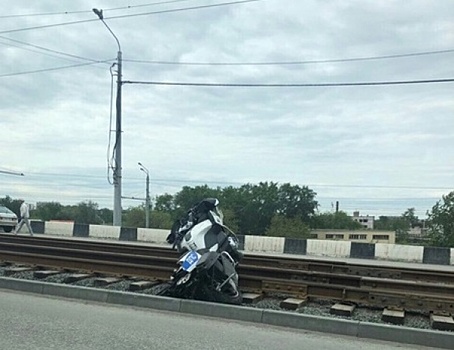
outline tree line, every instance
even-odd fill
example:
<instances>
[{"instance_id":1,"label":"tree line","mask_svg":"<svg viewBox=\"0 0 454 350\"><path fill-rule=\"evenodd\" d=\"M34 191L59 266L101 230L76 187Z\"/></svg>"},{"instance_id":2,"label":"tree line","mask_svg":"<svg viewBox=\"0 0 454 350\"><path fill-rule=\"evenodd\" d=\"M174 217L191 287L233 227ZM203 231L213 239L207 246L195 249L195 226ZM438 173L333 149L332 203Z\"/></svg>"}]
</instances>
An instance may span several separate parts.
<instances>
[{"instance_id":1,"label":"tree line","mask_svg":"<svg viewBox=\"0 0 454 350\"><path fill-rule=\"evenodd\" d=\"M170 229L174 221L182 217L192 207L202 199L212 197L219 199L226 225L239 234L295 237L300 238L308 238L313 229L334 229L355 230L362 229L362 225L356 222L343 211L329 212L320 212L315 192L307 186L292 185L288 183L261 182L257 184L246 184L239 187L210 188L206 185L193 187L185 186L174 195L167 193L154 197L154 206L150 212L150 224L151 228ZM46 221L53 220L66 220L88 224L112 224L113 218L112 210L105 208L100 209L97 203L90 201L73 205L65 206L57 202L38 202L35 209L31 210L31 218ZM428 244L439 246L454 247L454 190L437 202L428 214L428 218L425 222L429 240ZM413 227L421 224L413 208L409 208L401 216L395 217L380 216L374 223L375 229L396 231L397 243L409 243L409 231ZM144 204L123 210L122 215L123 227L145 227L145 209ZM0 199L0 204L4 205L19 214L20 201L7 196Z\"/></svg>"}]
</instances>

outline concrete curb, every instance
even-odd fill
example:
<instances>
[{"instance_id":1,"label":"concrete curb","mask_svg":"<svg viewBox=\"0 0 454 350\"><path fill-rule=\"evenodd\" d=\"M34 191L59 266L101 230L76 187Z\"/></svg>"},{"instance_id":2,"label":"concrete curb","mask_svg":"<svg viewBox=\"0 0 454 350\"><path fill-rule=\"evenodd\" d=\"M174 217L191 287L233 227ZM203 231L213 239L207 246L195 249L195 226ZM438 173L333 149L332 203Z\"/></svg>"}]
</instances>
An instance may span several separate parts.
<instances>
[{"instance_id":1,"label":"concrete curb","mask_svg":"<svg viewBox=\"0 0 454 350\"><path fill-rule=\"evenodd\" d=\"M214 317L285 327L335 334L417 345L451 349L454 342L454 333L429 330L415 329L406 327L330 318L281 311L244 307L191 300L183 300L164 297L75 286L28 280L22 280L5 277L0 277L0 289L6 289L45 295L99 302L110 304L130 306Z\"/></svg>"}]
</instances>

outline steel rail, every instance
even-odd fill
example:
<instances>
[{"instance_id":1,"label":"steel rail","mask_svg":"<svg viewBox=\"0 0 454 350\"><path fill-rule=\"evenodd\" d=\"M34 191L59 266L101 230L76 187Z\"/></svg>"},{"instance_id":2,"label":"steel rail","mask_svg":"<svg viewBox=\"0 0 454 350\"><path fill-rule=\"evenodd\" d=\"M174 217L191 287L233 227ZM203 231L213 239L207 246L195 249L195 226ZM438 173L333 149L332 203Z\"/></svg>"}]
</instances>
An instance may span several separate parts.
<instances>
[{"instance_id":1,"label":"steel rail","mask_svg":"<svg viewBox=\"0 0 454 350\"><path fill-rule=\"evenodd\" d=\"M383 266L379 261L367 260L367 263L355 263L347 261L324 261L308 257L273 256L265 255L246 254L241 265L251 265L320 272L357 276L372 277L414 281L428 282L450 284L454 284L454 266L452 272L436 270L425 267L423 269L416 267L399 267ZM0 234L0 241L21 244L27 243L35 245L44 246L61 247L109 252L116 253L146 255L165 257L176 259L181 255L177 252L169 248L125 242L113 242L97 241L78 239L68 239L49 237L38 237L3 235Z\"/></svg>"},{"instance_id":2,"label":"steel rail","mask_svg":"<svg viewBox=\"0 0 454 350\"><path fill-rule=\"evenodd\" d=\"M266 266L266 264L250 265L250 261L257 262L255 258L239 264L240 284L241 288L248 291L285 294L298 297L325 298L379 307L390 305L429 311L440 310L454 312L454 285L360 276L328 272L322 272L300 269ZM24 263L36 266L44 266L64 270L74 270L108 274L120 276L139 277L152 280L167 280L176 264L175 256L168 256L169 249L162 257L156 250L153 254L142 247L136 250L129 246L126 250L109 251L105 245L99 251L94 246L99 246L98 242L89 249L87 244L72 240L61 240L53 247L48 240L46 244L27 238L10 242L0 241L0 260Z\"/></svg>"}]
</instances>

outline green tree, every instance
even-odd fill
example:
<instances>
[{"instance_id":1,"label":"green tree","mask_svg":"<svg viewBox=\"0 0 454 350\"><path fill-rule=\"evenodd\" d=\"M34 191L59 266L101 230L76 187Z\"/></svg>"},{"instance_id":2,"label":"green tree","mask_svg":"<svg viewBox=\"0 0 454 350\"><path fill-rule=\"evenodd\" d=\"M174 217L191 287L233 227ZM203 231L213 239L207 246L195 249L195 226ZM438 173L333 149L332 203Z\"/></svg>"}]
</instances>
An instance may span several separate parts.
<instances>
[{"instance_id":1,"label":"green tree","mask_svg":"<svg viewBox=\"0 0 454 350\"><path fill-rule=\"evenodd\" d=\"M222 209L222 212L224 216L223 220L224 224L234 232L237 233L238 231L238 221L233 210L228 208L226 209Z\"/></svg>"},{"instance_id":2,"label":"green tree","mask_svg":"<svg viewBox=\"0 0 454 350\"><path fill-rule=\"evenodd\" d=\"M239 195L240 203L236 206L236 210L235 214L239 221L239 233L243 234L258 235L263 235L271 223L272 217L277 213L278 207L278 188L277 183L262 182L257 185L248 184L244 185L239 188Z\"/></svg>"},{"instance_id":3,"label":"green tree","mask_svg":"<svg viewBox=\"0 0 454 350\"><path fill-rule=\"evenodd\" d=\"M354 220L343 211L339 211L334 213L328 212L320 213L315 215L312 221L311 227L315 229L337 229L354 230L361 229L362 225Z\"/></svg>"},{"instance_id":4,"label":"green tree","mask_svg":"<svg viewBox=\"0 0 454 350\"><path fill-rule=\"evenodd\" d=\"M101 208L103 209L98 210L98 214L100 218L101 222L101 224L105 225L108 224L112 224L113 222L113 212L111 209L105 208Z\"/></svg>"},{"instance_id":5,"label":"green tree","mask_svg":"<svg viewBox=\"0 0 454 350\"><path fill-rule=\"evenodd\" d=\"M35 217L39 219L44 221L57 220L68 220L73 219L63 212L63 208L64 208L62 204L58 202L38 202L36 206Z\"/></svg>"},{"instance_id":6,"label":"green tree","mask_svg":"<svg viewBox=\"0 0 454 350\"><path fill-rule=\"evenodd\" d=\"M415 216L415 208L408 208L402 215L398 217L380 216L379 219L374 222L375 229L380 230L385 230L394 231L396 234L396 243L405 244L409 243L409 233L411 228L419 224L419 220L417 216Z\"/></svg>"},{"instance_id":7,"label":"green tree","mask_svg":"<svg viewBox=\"0 0 454 350\"><path fill-rule=\"evenodd\" d=\"M305 186L292 185L289 183L285 183L280 186L278 192L278 212L288 218L299 218L305 222L308 223L315 214L315 212L318 207L318 203L315 199L317 193Z\"/></svg>"},{"instance_id":8,"label":"green tree","mask_svg":"<svg viewBox=\"0 0 454 350\"><path fill-rule=\"evenodd\" d=\"M12 211L19 217L20 217L20 209L21 201L18 199L13 199L9 196L5 196L5 197L0 199L0 205L2 205L6 207ZM30 215L32 215L32 212L30 212Z\"/></svg>"},{"instance_id":9,"label":"green tree","mask_svg":"<svg viewBox=\"0 0 454 350\"><path fill-rule=\"evenodd\" d=\"M427 213L428 215L427 223L428 235L431 239L431 243L436 246L447 247L454 247L454 190L447 195L442 196L442 200L439 201L433 206L431 211Z\"/></svg>"},{"instance_id":10,"label":"green tree","mask_svg":"<svg viewBox=\"0 0 454 350\"><path fill-rule=\"evenodd\" d=\"M170 194L166 193L162 195L160 195L155 197L155 210L162 212L171 213L175 210L174 196Z\"/></svg>"},{"instance_id":11,"label":"green tree","mask_svg":"<svg viewBox=\"0 0 454 350\"><path fill-rule=\"evenodd\" d=\"M301 218L293 217L295 218L288 218L283 215L276 215L271 219L271 224L264 234L267 236L283 237L300 238L306 238L310 237L310 230L307 224L305 224Z\"/></svg>"},{"instance_id":12,"label":"green tree","mask_svg":"<svg viewBox=\"0 0 454 350\"><path fill-rule=\"evenodd\" d=\"M73 211L72 218L76 223L91 224L98 224L102 223L102 220L98 214L98 204L89 200L88 202L80 202L77 206L73 207Z\"/></svg>"},{"instance_id":13,"label":"green tree","mask_svg":"<svg viewBox=\"0 0 454 350\"><path fill-rule=\"evenodd\" d=\"M152 228L163 229L170 229L172 226L174 221L170 213L161 211L153 210L150 215L150 225Z\"/></svg>"},{"instance_id":14,"label":"green tree","mask_svg":"<svg viewBox=\"0 0 454 350\"><path fill-rule=\"evenodd\" d=\"M211 189L206 185L201 186L197 186L193 188L188 186L184 186L181 191L177 193L174 197L174 207L175 209L172 216L175 220L181 217L186 214L189 209L205 198L217 198L219 199L221 191L219 188L215 189Z\"/></svg>"},{"instance_id":15,"label":"green tree","mask_svg":"<svg viewBox=\"0 0 454 350\"><path fill-rule=\"evenodd\" d=\"M131 207L127 209L123 212L123 221L122 226L129 227L144 227L145 225L145 215L144 206L138 206L136 207Z\"/></svg>"}]
</instances>

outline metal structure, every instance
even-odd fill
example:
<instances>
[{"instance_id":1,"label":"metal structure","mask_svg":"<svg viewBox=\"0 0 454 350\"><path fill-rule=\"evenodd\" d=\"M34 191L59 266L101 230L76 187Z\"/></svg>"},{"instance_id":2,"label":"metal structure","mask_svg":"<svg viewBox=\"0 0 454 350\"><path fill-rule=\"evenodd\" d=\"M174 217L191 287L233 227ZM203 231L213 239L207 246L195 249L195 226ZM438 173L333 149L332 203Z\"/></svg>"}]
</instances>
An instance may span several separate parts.
<instances>
[{"instance_id":1,"label":"metal structure","mask_svg":"<svg viewBox=\"0 0 454 350\"><path fill-rule=\"evenodd\" d=\"M121 194L122 192L122 170L121 147L121 142L122 134L121 127L121 113L122 69L122 55L120 43L118 39L108 25L105 23L102 11L94 8L93 11L103 23L116 40L118 46L117 61L117 83L116 106L116 134L114 147L115 157L115 162L113 172L114 196L113 225L116 226L121 226L122 220Z\"/></svg>"},{"instance_id":2,"label":"metal structure","mask_svg":"<svg viewBox=\"0 0 454 350\"><path fill-rule=\"evenodd\" d=\"M246 256L239 266L240 284L242 291L274 295L278 294L299 298L319 300L329 300L373 307L396 307L410 311L414 310L437 313L452 313L454 306L454 273L450 271L439 271L426 268L402 268L382 266L379 261L374 265L360 265L351 263L282 257L262 256ZM175 267L179 254L171 249L150 246L86 241L71 241L54 238L43 238L5 234L0 234L0 261L44 267L48 267L64 271L68 270L92 272L124 277L139 277L149 280L167 280Z\"/></svg>"},{"instance_id":3,"label":"metal structure","mask_svg":"<svg viewBox=\"0 0 454 350\"><path fill-rule=\"evenodd\" d=\"M146 191L145 204L146 226L144 227L149 228L150 220L150 203L149 184L149 172L147 168L140 162L138 162L139 167L140 165L140 170L143 171L146 175Z\"/></svg>"}]
</instances>

